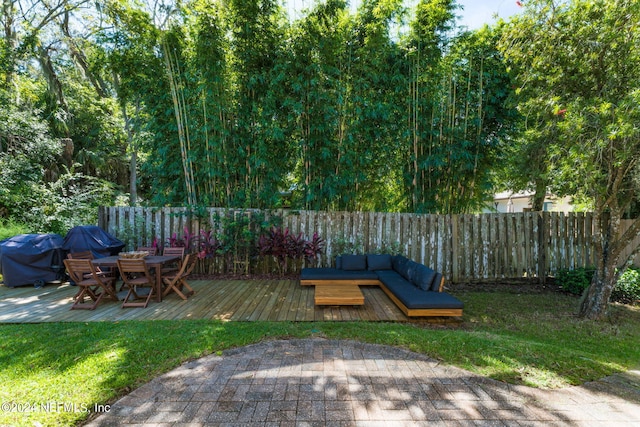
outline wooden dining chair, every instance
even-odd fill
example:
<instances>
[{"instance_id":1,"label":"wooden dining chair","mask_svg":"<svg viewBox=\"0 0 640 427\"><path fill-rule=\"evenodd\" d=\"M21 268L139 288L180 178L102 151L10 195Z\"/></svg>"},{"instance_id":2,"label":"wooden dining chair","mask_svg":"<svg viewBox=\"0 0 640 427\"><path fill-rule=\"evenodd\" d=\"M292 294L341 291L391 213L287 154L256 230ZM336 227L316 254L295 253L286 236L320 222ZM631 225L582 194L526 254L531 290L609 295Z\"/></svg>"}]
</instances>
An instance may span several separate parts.
<instances>
[{"instance_id":1,"label":"wooden dining chair","mask_svg":"<svg viewBox=\"0 0 640 427\"><path fill-rule=\"evenodd\" d=\"M117 301L118 299L115 289L115 277L101 275L92 264L90 259L82 259L68 258L63 261L70 277L79 288L79 292L74 297L74 303L71 307L71 310L78 309L83 309L94 310L104 297L109 297ZM93 301L92 303L85 303L86 297Z\"/></svg>"},{"instance_id":2,"label":"wooden dining chair","mask_svg":"<svg viewBox=\"0 0 640 427\"><path fill-rule=\"evenodd\" d=\"M139 307L146 308L151 299L155 294L155 287L156 283L154 277L149 270L144 259L121 259L117 260L118 269L123 280L123 284L128 290L123 302L122 308L133 307ZM131 300L145 300L141 302L131 302Z\"/></svg>"},{"instance_id":3,"label":"wooden dining chair","mask_svg":"<svg viewBox=\"0 0 640 427\"><path fill-rule=\"evenodd\" d=\"M188 296L186 295L192 295L196 293L187 282L186 280L193 270L194 269L197 258L196 254L187 254L185 257L181 267L178 271L171 273L162 276L162 281L165 286L163 293L163 297L167 295L171 292L174 292L180 296L183 300L187 300Z\"/></svg>"},{"instance_id":4,"label":"wooden dining chair","mask_svg":"<svg viewBox=\"0 0 640 427\"><path fill-rule=\"evenodd\" d=\"M87 259L91 260L94 259L93 254L91 251L82 251L78 252L71 252L67 254L67 258L70 259ZM73 298L74 298L74 301L80 295L81 291L81 289L79 289ZM88 273L83 276L87 279L91 277L91 273ZM73 283L74 284L75 284L75 280L71 279Z\"/></svg>"},{"instance_id":5,"label":"wooden dining chair","mask_svg":"<svg viewBox=\"0 0 640 427\"><path fill-rule=\"evenodd\" d=\"M170 274L171 273L176 272L181 269L182 264L185 254L185 247L168 247L163 250L163 256L178 256L181 258L177 262L173 263L166 264L166 266L162 268L162 275Z\"/></svg>"},{"instance_id":6,"label":"wooden dining chair","mask_svg":"<svg viewBox=\"0 0 640 427\"><path fill-rule=\"evenodd\" d=\"M157 247L153 247L139 246L137 249L138 252L148 252L150 256L154 256L157 255L158 251L158 249Z\"/></svg>"},{"instance_id":7,"label":"wooden dining chair","mask_svg":"<svg viewBox=\"0 0 640 427\"><path fill-rule=\"evenodd\" d=\"M85 259L92 260L95 258L92 252L88 250L89 251L71 252L67 254L67 259ZM96 272L101 275L110 276L115 276L114 272L109 269L110 268L104 269L99 268L101 267L95 267Z\"/></svg>"}]
</instances>

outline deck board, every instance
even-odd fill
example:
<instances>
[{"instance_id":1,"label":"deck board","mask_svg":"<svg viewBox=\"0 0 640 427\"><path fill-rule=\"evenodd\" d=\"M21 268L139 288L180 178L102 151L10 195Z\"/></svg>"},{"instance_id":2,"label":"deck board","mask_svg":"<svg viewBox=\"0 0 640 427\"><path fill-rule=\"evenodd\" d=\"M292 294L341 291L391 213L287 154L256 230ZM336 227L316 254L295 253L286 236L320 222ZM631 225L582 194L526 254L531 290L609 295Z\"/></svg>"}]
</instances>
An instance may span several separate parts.
<instances>
[{"instance_id":1,"label":"deck board","mask_svg":"<svg viewBox=\"0 0 640 427\"><path fill-rule=\"evenodd\" d=\"M106 299L94 310L69 310L77 288L68 284L48 284L41 290L29 286L12 288L0 285L0 323L82 322L141 320L214 319L232 321L379 321L414 322L422 319L408 319L384 293L380 288L373 286L361 286L366 301L363 306L314 306L314 286L301 286L298 280L288 279L270 279L224 280L193 280L189 282L196 292L185 302L174 293L170 294L160 303L152 301L147 308L121 308L121 302Z\"/></svg>"}]
</instances>

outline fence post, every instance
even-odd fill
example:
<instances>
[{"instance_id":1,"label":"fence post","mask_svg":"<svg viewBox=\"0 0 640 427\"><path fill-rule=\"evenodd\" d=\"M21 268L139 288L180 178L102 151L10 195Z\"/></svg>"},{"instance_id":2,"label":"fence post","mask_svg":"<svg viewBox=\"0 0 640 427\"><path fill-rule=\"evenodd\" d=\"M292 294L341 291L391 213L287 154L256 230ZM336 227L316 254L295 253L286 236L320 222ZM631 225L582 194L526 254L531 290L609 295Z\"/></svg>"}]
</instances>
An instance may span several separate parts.
<instances>
[{"instance_id":1,"label":"fence post","mask_svg":"<svg viewBox=\"0 0 640 427\"><path fill-rule=\"evenodd\" d=\"M547 259L550 224L550 214L547 212L539 212L537 217L538 223L539 238L538 239L538 275L543 285L546 284L546 280L548 273L548 264Z\"/></svg>"}]
</instances>

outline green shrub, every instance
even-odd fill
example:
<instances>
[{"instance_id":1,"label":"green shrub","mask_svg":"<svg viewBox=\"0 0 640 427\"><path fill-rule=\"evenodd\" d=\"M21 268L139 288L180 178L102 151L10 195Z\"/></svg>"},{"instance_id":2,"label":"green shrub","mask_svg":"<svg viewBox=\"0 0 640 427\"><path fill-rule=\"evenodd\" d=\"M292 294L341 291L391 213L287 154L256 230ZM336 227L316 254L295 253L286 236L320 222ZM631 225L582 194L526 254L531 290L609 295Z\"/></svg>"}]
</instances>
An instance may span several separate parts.
<instances>
[{"instance_id":1,"label":"green shrub","mask_svg":"<svg viewBox=\"0 0 640 427\"><path fill-rule=\"evenodd\" d=\"M563 269L558 271L556 275L556 283L562 287L562 289L573 294L582 295L585 289L589 288L594 272L594 268L589 268L582 267L575 269Z\"/></svg>"},{"instance_id":2,"label":"green shrub","mask_svg":"<svg viewBox=\"0 0 640 427\"><path fill-rule=\"evenodd\" d=\"M627 304L640 301L640 269L636 268L628 268L622 275L618 281L611 295L611 301L615 301Z\"/></svg>"},{"instance_id":3,"label":"green shrub","mask_svg":"<svg viewBox=\"0 0 640 427\"><path fill-rule=\"evenodd\" d=\"M27 226L10 220L6 220L0 219L0 241L20 234L24 234L29 233Z\"/></svg>"},{"instance_id":4,"label":"green shrub","mask_svg":"<svg viewBox=\"0 0 640 427\"><path fill-rule=\"evenodd\" d=\"M624 272L618 281L609 300L628 304L640 301L640 268L631 268ZM589 288L594 273L594 269L581 267L576 269L563 269L558 271L556 275L556 283L564 290L573 294L582 295L585 289Z\"/></svg>"},{"instance_id":5,"label":"green shrub","mask_svg":"<svg viewBox=\"0 0 640 427\"><path fill-rule=\"evenodd\" d=\"M342 237L337 237L332 240L333 254L337 256L343 254L364 254L364 243L361 237L357 236L354 238L344 236L340 236Z\"/></svg>"}]
</instances>

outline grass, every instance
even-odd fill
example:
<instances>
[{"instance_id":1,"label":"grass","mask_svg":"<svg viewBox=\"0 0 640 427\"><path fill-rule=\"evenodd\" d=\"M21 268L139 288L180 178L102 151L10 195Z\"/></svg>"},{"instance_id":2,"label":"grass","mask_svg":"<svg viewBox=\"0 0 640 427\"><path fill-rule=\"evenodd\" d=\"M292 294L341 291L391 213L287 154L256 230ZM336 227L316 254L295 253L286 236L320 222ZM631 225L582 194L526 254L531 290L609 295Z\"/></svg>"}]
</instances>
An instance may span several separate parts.
<instances>
[{"instance_id":1,"label":"grass","mask_svg":"<svg viewBox=\"0 0 640 427\"><path fill-rule=\"evenodd\" d=\"M582 321L573 316L578 301L575 297L554 293L520 295L507 292L457 292L457 296L466 302L464 322L456 327L416 324L345 322L302 323L274 322L225 322L201 320L179 321L146 321L0 325L0 402L51 404L74 404L72 408L48 412L41 409L26 413L0 411L0 425L73 425L82 421L94 404L108 404L140 385L188 360L236 347L271 339L319 336L336 339L356 339L361 341L403 347L498 380L544 388L553 388L582 383L636 367L640 357L640 310L636 307L613 305L609 320L601 322Z\"/></svg>"}]
</instances>

